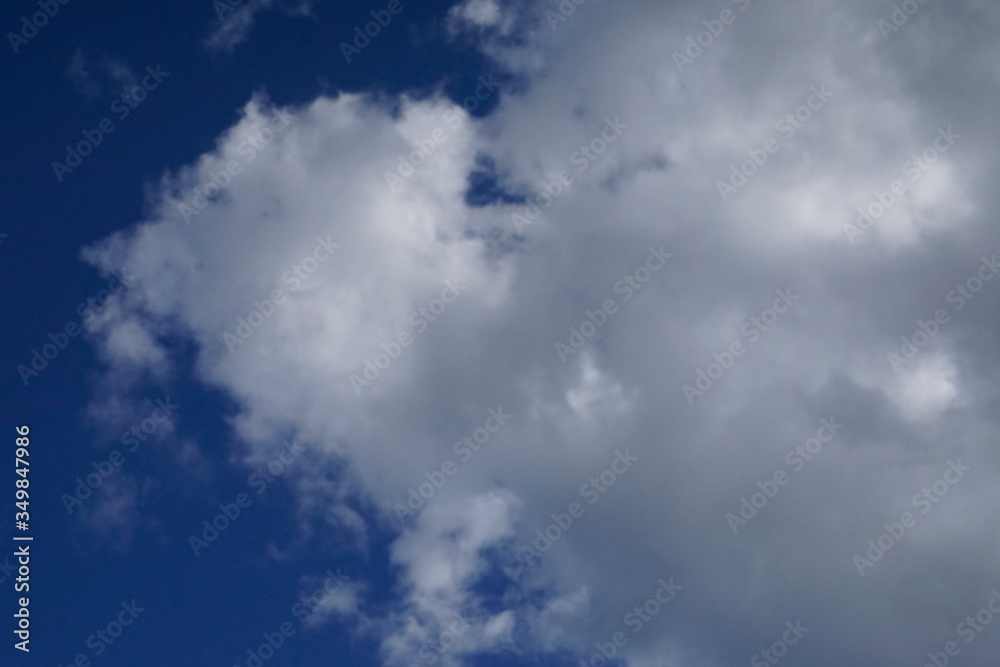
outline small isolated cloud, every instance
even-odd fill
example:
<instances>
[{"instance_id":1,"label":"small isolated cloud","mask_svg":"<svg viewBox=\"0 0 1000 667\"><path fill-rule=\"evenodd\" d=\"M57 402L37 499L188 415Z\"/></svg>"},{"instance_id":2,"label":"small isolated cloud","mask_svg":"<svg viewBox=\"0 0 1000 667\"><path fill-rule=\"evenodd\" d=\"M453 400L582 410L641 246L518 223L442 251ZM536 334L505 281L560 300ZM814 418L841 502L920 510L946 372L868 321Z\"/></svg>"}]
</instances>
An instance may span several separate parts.
<instances>
[{"instance_id":1,"label":"small isolated cloud","mask_svg":"<svg viewBox=\"0 0 1000 667\"><path fill-rule=\"evenodd\" d=\"M134 87L136 82L134 72L124 63L106 56L101 56L95 60L85 55L82 49L76 49L67 70L67 76L77 91L92 99L96 99L107 94L119 94ZM114 89L109 92L108 88Z\"/></svg>"},{"instance_id":2,"label":"small isolated cloud","mask_svg":"<svg viewBox=\"0 0 1000 667\"><path fill-rule=\"evenodd\" d=\"M449 20L452 24L453 29L471 28L488 29L496 29L501 32L508 33L512 25L512 18L502 6L495 0L467 0L464 2L453 6L448 14Z\"/></svg>"},{"instance_id":3,"label":"small isolated cloud","mask_svg":"<svg viewBox=\"0 0 1000 667\"><path fill-rule=\"evenodd\" d=\"M214 0L213 4L218 18L218 25L202 43L209 52L231 52L249 37L258 15L275 8L275 0L248 0L244 3L231 0ZM290 15L309 15L313 0L300 0L298 4L290 8L282 6L282 11Z\"/></svg>"},{"instance_id":4,"label":"small isolated cloud","mask_svg":"<svg viewBox=\"0 0 1000 667\"><path fill-rule=\"evenodd\" d=\"M321 627L332 617L341 620L353 619L361 613L361 606L367 586L363 582L351 581L340 575L329 573L325 579L311 578L311 591L301 598L301 602L309 613L303 620L304 625L313 628Z\"/></svg>"}]
</instances>

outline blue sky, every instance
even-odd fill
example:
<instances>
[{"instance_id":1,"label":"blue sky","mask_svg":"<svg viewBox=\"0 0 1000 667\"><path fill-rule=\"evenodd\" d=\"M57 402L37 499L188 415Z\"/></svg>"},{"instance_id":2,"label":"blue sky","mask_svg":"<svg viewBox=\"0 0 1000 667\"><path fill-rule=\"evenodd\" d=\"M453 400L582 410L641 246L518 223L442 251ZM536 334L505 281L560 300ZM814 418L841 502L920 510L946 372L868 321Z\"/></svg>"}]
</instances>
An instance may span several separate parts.
<instances>
[{"instance_id":1,"label":"blue sky","mask_svg":"<svg viewBox=\"0 0 1000 667\"><path fill-rule=\"evenodd\" d=\"M348 64L336 46L372 8L359 4L324 3L313 6L309 16L262 9L247 42L210 52L202 43L220 24L211 2L180 2L161 5L102 7L70 2L15 54L5 39L3 115L14 129L0 161L7 214L4 263L13 284L7 313L19 313L3 331L4 366L30 365L31 354L69 323L82 324L77 305L110 285L80 260L80 249L143 218L145 186L208 150L254 92L265 91L275 105L301 104L324 92L378 90L386 94L442 87L462 100L486 66L475 51L441 40L441 22L449 3L408 3L403 18L389 25L378 43ZM296 622L297 633L268 665L378 664L373 640L356 640L336 623L306 634L290 611L300 595L314 591L302 581L311 575L320 583L328 569L371 582L374 605L393 585L380 539L366 558L350 553L333 535L306 546L290 562L274 563L265 556L268 543L291 538L289 494L277 483L222 540L196 559L186 538L221 502L247 490L248 470L230 468L227 448L232 439L222 418L229 410L227 398L181 376L166 384L137 390L135 426L152 413L143 401L169 398L177 404L174 435L218 444L199 448L212 474L202 480L163 470L165 453L121 445L119 436L134 424L108 432L86 418L86 407L100 381L100 359L78 335L26 387L17 371L5 375L6 414L13 444L15 424L31 427L32 534L32 636L30 657L5 644L8 664L70 664L81 653L100 665L200 665L245 663L246 653L287 620ZM116 536L93 535L68 513L61 498L116 448L122 452L129 475L156 475L166 487L140 511L155 518L121 544ZM108 62L126 68L142 81L147 65L169 73L125 118L121 118L122 83L108 73ZM108 117L116 128L60 183L50 164ZM116 619L122 603L134 600L147 611L99 658L87 639ZM17 2L2 11L5 33L38 6ZM92 92L69 74L74 61L81 62ZM13 575L6 580L4 599L13 604ZM410 31L427 34L419 43L407 37ZM13 532L13 503L4 524ZM7 474L13 502L13 471Z\"/></svg>"},{"instance_id":2,"label":"blue sky","mask_svg":"<svg viewBox=\"0 0 1000 667\"><path fill-rule=\"evenodd\" d=\"M16 542L0 553L6 664L480 667L813 665L992 664L1000 644L996 521L997 283L998 10L993 2L720 2L459 0L173 2L121 7L44 0L8 4L0 14L4 34L1 258L8 273L2 349L4 422L13 454L19 425L29 425L30 530L15 527L15 462L3 476L4 535L30 535L30 654L14 648Z\"/></svg>"}]
</instances>

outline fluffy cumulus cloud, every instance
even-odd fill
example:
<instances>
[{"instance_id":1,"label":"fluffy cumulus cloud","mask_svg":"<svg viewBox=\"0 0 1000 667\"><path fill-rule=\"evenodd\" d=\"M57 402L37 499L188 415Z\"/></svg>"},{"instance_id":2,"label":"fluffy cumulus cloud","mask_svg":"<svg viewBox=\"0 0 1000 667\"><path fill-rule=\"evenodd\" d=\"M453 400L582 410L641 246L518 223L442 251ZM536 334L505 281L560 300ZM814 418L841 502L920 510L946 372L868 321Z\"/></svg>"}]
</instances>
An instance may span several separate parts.
<instances>
[{"instance_id":1,"label":"fluffy cumulus cloud","mask_svg":"<svg viewBox=\"0 0 1000 667\"><path fill-rule=\"evenodd\" d=\"M147 220L90 248L86 257L101 270L130 272L136 282L90 329L113 372L178 373L175 340L194 344L196 380L233 398L232 430L251 457L267 457L290 430L318 463L290 479L303 512L318 512L363 552L375 531L390 535L397 597L391 608L366 606L362 587L329 599L328 609L380 640L385 665L464 664L478 653L542 654L600 665L601 650L638 667L794 663L821 666L921 664L953 642L963 664L987 664L1000 646L1000 629L975 618L999 583L997 501L996 339L1000 240L996 235L999 12L992 2L827 3L567 2L542 6L469 0L451 12L454 27L482 36L485 52L527 84L500 94L496 111L476 120L446 99L402 99L392 106L350 94L283 109L254 98L209 154L164 179ZM507 196L470 205L469 180L488 155Z\"/></svg>"}]
</instances>

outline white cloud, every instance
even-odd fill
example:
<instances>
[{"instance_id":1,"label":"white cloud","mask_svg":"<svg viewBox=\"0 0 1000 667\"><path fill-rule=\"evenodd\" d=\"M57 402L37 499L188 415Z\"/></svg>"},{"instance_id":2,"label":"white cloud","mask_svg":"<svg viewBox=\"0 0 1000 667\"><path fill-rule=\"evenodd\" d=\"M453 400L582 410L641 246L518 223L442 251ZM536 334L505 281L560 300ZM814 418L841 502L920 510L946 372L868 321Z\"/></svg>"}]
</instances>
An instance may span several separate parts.
<instances>
[{"instance_id":1,"label":"white cloud","mask_svg":"<svg viewBox=\"0 0 1000 667\"><path fill-rule=\"evenodd\" d=\"M878 12L864 3L781 5L750 2L692 65L679 72L671 55L719 13L700 4L645 1L626 6L584 2L553 31L541 10L468 2L455 11L477 27L496 25L491 6L533 24L518 45L489 39L487 50L503 67L529 77L524 94L505 94L493 115L474 121L445 100L403 101L398 117L363 97L346 95L287 110L293 122L247 159L245 139L260 135L274 109L256 99L211 153L164 181L161 204L141 227L96 245L87 257L103 270L126 269L139 278L105 320L90 327L110 362L166 372L171 360L158 340L181 336L197 345L197 379L229 394L239 407L233 431L252 450L265 451L291 428L319 459L347 465L333 482L319 464L293 479L302 510L349 529L351 546L368 548L367 523L396 531L395 503L454 452L452 444L481 423L486 409L501 404L513 417L481 452L447 481L390 546L401 596L389 613L358 622L379 637L387 664L401 664L448 629L456 613L482 616L438 656L445 665L478 650L568 650L585 657L664 576L684 584L684 598L629 640L629 665L739 664L772 642L775 629L799 614L815 633L797 649L804 664L901 664L950 627L911 599L945 586L948 609L970 607L1000 574L990 549L999 535L986 514L947 535L951 567L927 556L947 546L939 541L902 543L879 565L879 585L856 576L850 558L921 482L924 468L941 464L960 446L985 479L996 475L995 418L986 405L963 399L988 380L993 351L969 332L992 329L996 298L986 291L950 325L947 357L925 349L926 366L898 379L885 356L976 262L992 230L996 80L982 77L970 92L967 71L992 72L996 47L984 37L969 40L957 58L939 38L972 22L972 3L922 6L923 19L883 43L874 25ZM855 209L894 178L902 163L948 122L963 132L962 144L914 191L914 206L947 213L946 223L917 223L903 244L891 225L854 246L842 234ZM832 415L847 426L829 450L775 497L741 536L734 537L722 517ZM467 177L481 152L496 157L508 191L539 193L563 169L574 181L518 236L509 217L524 205L467 206ZM721 202L716 184L822 83L836 92L729 201ZM585 510L534 566L507 584L501 609L488 609L476 584L510 566L517 549L575 501ZM802 294L793 310L765 328L693 407L680 390L733 341L750 342L740 327L766 310L778 288ZM552 350L555 343L609 297L621 308L565 365ZM642 461L590 505L579 491L628 446ZM449 137L399 187L390 188L384 175L438 128ZM403 331L414 338L359 396L348 381ZM675 256L627 299L614 286L661 243ZM285 299L231 354L222 338L277 288ZM188 225L178 209L231 162L242 169ZM296 290L283 276L328 235L340 247ZM419 333L409 317L437 297L450 278L470 287ZM610 118L629 125L613 143L596 143ZM362 517L348 503L359 494L382 514ZM895 619L888 633L873 609ZM357 600L342 599L330 608L350 610Z\"/></svg>"},{"instance_id":2,"label":"white cloud","mask_svg":"<svg viewBox=\"0 0 1000 667\"><path fill-rule=\"evenodd\" d=\"M469 29L493 29L502 34L508 34L513 26L513 14L508 12L495 0L465 0L465 2L456 5L448 12L452 31L457 33Z\"/></svg>"}]
</instances>

